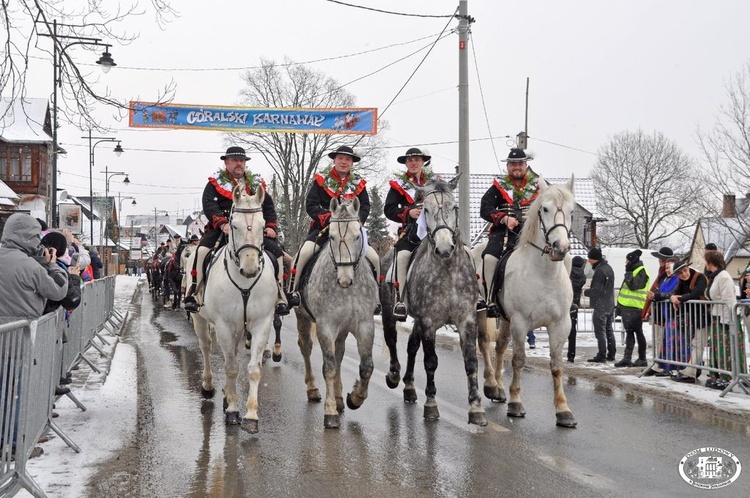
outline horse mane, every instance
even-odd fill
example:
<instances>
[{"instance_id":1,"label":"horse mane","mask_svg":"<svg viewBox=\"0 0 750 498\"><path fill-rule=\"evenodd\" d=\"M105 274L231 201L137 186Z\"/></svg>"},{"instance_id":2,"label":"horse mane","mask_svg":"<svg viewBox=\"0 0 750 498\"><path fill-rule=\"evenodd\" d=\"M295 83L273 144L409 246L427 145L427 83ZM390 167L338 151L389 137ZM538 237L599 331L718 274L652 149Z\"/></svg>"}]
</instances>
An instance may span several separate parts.
<instances>
[{"instance_id":1,"label":"horse mane","mask_svg":"<svg viewBox=\"0 0 750 498\"><path fill-rule=\"evenodd\" d=\"M453 190L450 184L444 180L438 177L434 177L427 181L426 185L421 188L427 192L435 191L439 192L452 193Z\"/></svg>"},{"instance_id":2,"label":"horse mane","mask_svg":"<svg viewBox=\"0 0 750 498\"><path fill-rule=\"evenodd\" d=\"M568 189L561 185L557 185L549 184L537 197L532 203L528 209L522 230L520 234L519 245L529 243L533 243L540 229L540 225L538 213L541 208L542 203L552 198L555 200L560 200L565 203L574 203L573 194ZM543 182L547 181L540 177L539 181Z\"/></svg>"}]
</instances>

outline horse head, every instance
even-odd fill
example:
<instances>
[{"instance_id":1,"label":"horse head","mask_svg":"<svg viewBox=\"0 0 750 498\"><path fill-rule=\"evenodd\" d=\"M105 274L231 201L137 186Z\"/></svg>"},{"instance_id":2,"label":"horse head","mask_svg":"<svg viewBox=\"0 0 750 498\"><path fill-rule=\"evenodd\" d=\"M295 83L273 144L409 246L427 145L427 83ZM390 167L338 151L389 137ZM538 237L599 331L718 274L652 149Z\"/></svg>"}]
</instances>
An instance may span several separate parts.
<instances>
[{"instance_id":1,"label":"horse head","mask_svg":"<svg viewBox=\"0 0 750 498\"><path fill-rule=\"evenodd\" d=\"M573 190L574 179L572 176L565 186L553 185L547 186L544 181L540 179L540 194L530 207L527 216L527 223L524 227L524 232L521 237L521 242L528 242L549 255L551 261L562 261L570 249L570 242L569 237L571 228L574 205ZM544 238L544 247L540 248L533 241Z\"/></svg>"},{"instance_id":2,"label":"horse head","mask_svg":"<svg viewBox=\"0 0 750 498\"><path fill-rule=\"evenodd\" d=\"M359 199L355 196L353 199L340 202L337 198L333 198L330 203L330 210L332 214L330 219L329 232L331 258L337 273L337 281L342 288L348 288L353 282L356 269L360 259L364 251L361 225L358 216L360 205Z\"/></svg>"},{"instance_id":3,"label":"horse head","mask_svg":"<svg viewBox=\"0 0 750 498\"><path fill-rule=\"evenodd\" d=\"M449 258L459 243L458 218L458 209L453 192L457 185L460 174L447 183L438 178L430 180L424 187L416 187L423 200L422 215L426 224L428 238L434 249L435 254L444 258Z\"/></svg>"},{"instance_id":4,"label":"horse head","mask_svg":"<svg viewBox=\"0 0 750 498\"><path fill-rule=\"evenodd\" d=\"M262 204L265 197L265 192L262 186L258 186L254 195L249 195L246 191L245 185L241 182L233 190L233 204L229 219L229 242L227 250L232 260L238 268L241 275L248 278L252 278L259 274L262 269L264 260L262 247L265 222L263 215Z\"/></svg>"}]
</instances>

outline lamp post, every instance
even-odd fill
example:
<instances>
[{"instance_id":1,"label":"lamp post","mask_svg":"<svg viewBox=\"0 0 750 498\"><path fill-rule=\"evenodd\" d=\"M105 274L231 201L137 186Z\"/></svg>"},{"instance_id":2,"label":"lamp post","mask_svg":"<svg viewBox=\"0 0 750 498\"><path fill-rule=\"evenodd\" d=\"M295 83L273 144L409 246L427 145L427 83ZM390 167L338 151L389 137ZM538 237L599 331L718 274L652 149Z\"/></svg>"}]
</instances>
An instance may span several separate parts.
<instances>
[{"instance_id":1,"label":"lamp post","mask_svg":"<svg viewBox=\"0 0 750 498\"><path fill-rule=\"evenodd\" d=\"M132 199L132 205L137 205L135 197L129 196L121 197L119 190L118 192L118 209L117 214L118 218L117 223L117 240L116 244L118 256L118 265L116 273L119 274L119 255L121 255L121 249L120 245L121 237L121 231L122 223L121 225L122 209L122 201ZM132 244L132 232L131 234L131 246ZM129 250L133 249L129 245Z\"/></svg>"},{"instance_id":2,"label":"lamp post","mask_svg":"<svg viewBox=\"0 0 750 498\"><path fill-rule=\"evenodd\" d=\"M105 142L117 142L116 146L113 150L118 158L124 151L120 144L120 140L114 137L92 137L91 133L91 129L89 129L88 137L80 137L88 140L89 144L89 158L90 208L91 212L90 221L90 244L94 246L93 233L93 212L94 208L93 185L94 154L96 145Z\"/></svg>"},{"instance_id":3,"label":"lamp post","mask_svg":"<svg viewBox=\"0 0 750 498\"><path fill-rule=\"evenodd\" d=\"M39 36L50 37L53 42L53 82L52 127L53 152L52 157L52 172L50 185L51 195L50 226L58 226L57 197L57 158L59 147L58 142L57 95L58 87L62 86L61 68L62 64L61 58L65 54L65 50L74 45L104 46L104 52L97 62L105 74L116 65L109 52L110 45L101 43L101 39L97 38L63 35L58 35L58 23L54 19L52 33L39 33Z\"/></svg>"},{"instance_id":4,"label":"lamp post","mask_svg":"<svg viewBox=\"0 0 750 498\"><path fill-rule=\"evenodd\" d=\"M107 223L111 220L112 211L110 208L108 195L109 189L109 183L111 179L116 176L125 176L123 183L125 186L129 185L130 181L127 173L123 172L109 172L106 165L103 172L105 175L105 205L107 212ZM104 229L100 229L100 253L104 254L102 240L102 232L106 231L106 222ZM105 275L108 275L108 265L109 257L107 257L104 262ZM99 221L103 221L102 217Z\"/></svg>"}]
</instances>

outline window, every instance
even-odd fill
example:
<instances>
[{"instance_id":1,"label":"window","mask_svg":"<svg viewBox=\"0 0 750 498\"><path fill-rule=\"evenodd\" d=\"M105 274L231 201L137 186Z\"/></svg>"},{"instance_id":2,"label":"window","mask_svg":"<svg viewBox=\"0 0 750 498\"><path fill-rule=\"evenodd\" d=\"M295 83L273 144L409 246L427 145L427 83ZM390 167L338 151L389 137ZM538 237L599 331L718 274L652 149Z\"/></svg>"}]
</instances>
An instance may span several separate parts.
<instances>
[{"instance_id":1,"label":"window","mask_svg":"<svg viewBox=\"0 0 750 498\"><path fill-rule=\"evenodd\" d=\"M5 144L0 145L0 179L11 182L31 182L33 178L32 174L33 154L32 148L28 146L17 146Z\"/></svg>"}]
</instances>

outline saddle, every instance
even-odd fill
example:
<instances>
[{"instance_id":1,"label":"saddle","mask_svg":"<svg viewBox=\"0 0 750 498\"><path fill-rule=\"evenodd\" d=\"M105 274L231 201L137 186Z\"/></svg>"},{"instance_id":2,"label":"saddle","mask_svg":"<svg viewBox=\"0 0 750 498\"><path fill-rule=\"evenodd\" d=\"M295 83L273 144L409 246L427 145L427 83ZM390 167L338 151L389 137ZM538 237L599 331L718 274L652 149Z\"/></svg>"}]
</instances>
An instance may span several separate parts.
<instances>
[{"instance_id":1,"label":"saddle","mask_svg":"<svg viewBox=\"0 0 750 498\"><path fill-rule=\"evenodd\" d=\"M499 312L504 319L509 320L509 318L498 298L499 293L503 289L505 273L508 260L513 251L511 250L505 252L500 259L495 271L493 278L494 284L493 288L494 292L493 296L490 296L490 299L497 304Z\"/></svg>"}]
</instances>

